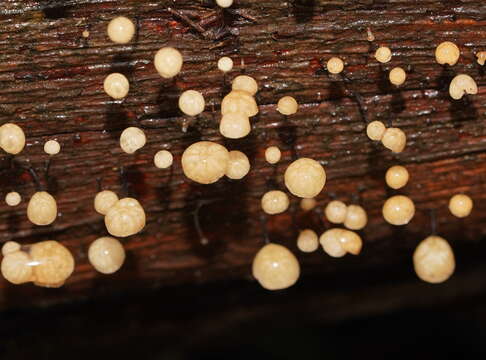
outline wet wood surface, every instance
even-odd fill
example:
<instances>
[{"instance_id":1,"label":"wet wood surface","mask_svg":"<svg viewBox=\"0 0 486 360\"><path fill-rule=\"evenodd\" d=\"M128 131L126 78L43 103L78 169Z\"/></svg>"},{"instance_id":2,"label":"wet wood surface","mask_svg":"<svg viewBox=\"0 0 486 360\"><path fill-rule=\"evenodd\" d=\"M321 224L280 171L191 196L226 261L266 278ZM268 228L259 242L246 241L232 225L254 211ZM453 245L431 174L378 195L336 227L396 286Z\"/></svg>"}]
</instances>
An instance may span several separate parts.
<instances>
[{"instance_id":1,"label":"wet wood surface","mask_svg":"<svg viewBox=\"0 0 486 360\"><path fill-rule=\"evenodd\" d=\"M9 1L0 3L0 122L14 122L23 127L27 137L27 148L15 158L3 155L0 161L2 196L11 190L19 191L24 201L15 209L0 203L0 241L14 240L24 244L49 239L62 241L75 255L76 271L62 289L41 289L30 285L16 286L0 281L0 308L49 304L100 296L117 291L251 279L250 266L254 254L263 245L265 233L297 253L295 242L299 227L309 226L320 232L330 224L321 222L319 212L303 214L295 197L288 213L263 218L259 199L267 189L284 189L282 177L287 165L297 156L313 157L324 165L329 179L318 199L320 210L331 198L360 203L368 211L369 223L362 233L365 248L360 256L332 260L322 252L298 255L304 273L326 277L377 270L390 273L407 270L412 280L411 256L417 243L431 233L431 210L435 212L438 233L447 239L463 258L458 257L458 272L462 263L480 264L482 258L468 256L485 250L481 242L486 233L486 81L483 68L476 63L475 53L486 49L486 5L483 0L459 1L255 1L236 1L231 10L221 11L212 2L123 0ZM92 241L107 234L102 217L93 210L93 198L100 187L138 198L147 212L147 227L139 234L123 240L129 256L121 272L109 277L96 273L87 260L87 248ZM253 168L243 181L222 180L211 186L197 185L183 176L179 157L187 146L202 139L216 141L248 154ZM261 112L252 121L253 130L246 139L223 140L218 132L219 106L232 78L243 72L256 78L261 88L256 97ZM412 197L418 211L409 226L397 228L384 223L380 210L386 198L396 192L386 188L383 175L388 167L397 164L407 165L411 176L409 184L398 192ZM38 227L27 221L25 206L37 187L27 169L31 165L43 180L42 185L58 200L59 216L52 226ZM404 130L409 140L405 152L396 155L369 140L365 133L366 121L379 120ZM181 74L171 81L160 78L153 65L154 53L163 46L178 47L186 60ZM106 36L106 24L116 15L125 15L137 22L137 34L132 44L114 45ZM189 88L203 92L207 110L195 120L183 116L177 108L178 95ZM468 73L478 82L479 94L454 102L448 95L448 83L457 73ZM126 126L141 126L147 135L147 145L133 156L123 153L118 144L119 135ZM112 101L103 91L103 78L114 71L124 73L130 81L130 93L124 101ZM461 59L453 68L439 66L434 59L435 46L446 39L461 47ZM453 217L447 209L448 198L457 193L468 193L476 204L471 216L463 220ZM283 95L295 96L300 105L298 114L285 118L276 111L276 102ZM174 153L175 165L168 171L153 166L153 155L162 148ZM43 152L43 143L51 138L61 142L61 153L51 158L47 180L44 169L49 156ZM388 84L388 71L397 65L407 70L407 80L399 89ZM345 60L344 76L327 74L324 63L333 55ZM283 160L275 167L264 162L264 151L269 144L281 147ZM372 55L380 45L391 47L394 56L388 64L379 64ZM231 56L236 66L224 77L215 64L220 56ZM201 240L193 222L196 209L207 243ZM354 94L363 97L362 112ZM376 39L368 42L368 28ZM169 8L190 19L189 23Z\"/></svg>"}]
</instances>

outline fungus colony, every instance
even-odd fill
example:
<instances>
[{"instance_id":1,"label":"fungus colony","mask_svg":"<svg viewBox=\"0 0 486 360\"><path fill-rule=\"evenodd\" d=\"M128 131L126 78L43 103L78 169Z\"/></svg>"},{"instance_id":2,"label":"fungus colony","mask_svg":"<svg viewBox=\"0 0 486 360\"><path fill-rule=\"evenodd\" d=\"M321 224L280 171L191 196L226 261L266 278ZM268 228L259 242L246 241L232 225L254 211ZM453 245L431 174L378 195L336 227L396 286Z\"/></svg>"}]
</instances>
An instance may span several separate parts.
<instances>
[{"instance_id":1,"label":"fungus colony","mask_svg":"<svg viewBox=\"0 0 486 360\"><path fill-rule=\"evenodd\" d=\"M114 191L104 190L97 193L94 199L94 210L103 216L107 232L114 237L103 236L91 242L88 252L89 263L100 273L111 274L119 270L125 261L125 248L118 239L135 235L145 228L146 214L138 199L130 197L119 198ZM11 240L3 245L1 271L5 279L14 284L31 282L44 287L61 287L74 270L74 258L68 249L57 241L49 240L23 246ZM296 240L296 248L305 253L315 252L320 244L326 254L337 259L349 253L357 256L363 248L362 238L356 231L364 229L368 222L367 211L359 204L346 205L342 200L331 200L324 209L324 218L330 223L344 226L327 228L320 236L311 228L301 229ZM215 141L195 141L183 151L181 159L182 171L189 180L202 184L213 184L225 176L232 181L243 179L250 171L250 160L246 154L238 150L230 150ZM250 118L258 115L259 109L255 97L259 88L257 81L249 75L238 75L232 80L230 92L221 100L219 132L226 139L239 139L248 136L252 129ZM254 257L252 270L254 278L267 290L277 290L291 287L300 277L300 265L295 255L285 246L270 242L263 246ZM326 172L320 161L306 157L294 157L283 173L283 181L289 193L299 198L301 211L308 213L320 208L316 199L320 195L326 183ZM431 284L446 281L454 272L455 262L453 250L446 240L436 235L431 235L418 244L413 255L413 266L418 277ZM51 225L58 216L57 201L48 191L37 191L30 198L26 211L28 219L37 226ZM396 226L407 225L413 218L416 211L414 203L408 196L397 194L390 197L383 203L382 214L385 221ZM380 121L371 121L366 128L366 134L372 141L378 141L394 153L401 153L406 147L406 135L400 128L387 127ZM181 72L184 62L182 52L172 47L164 47L156 52L153 63L156 71L164 79L174 78ZM21 127L12 123L0 125L0 148L10 155L19 154L25 147L25 134ZM278 215L288 210L292 200L286 192L277 189L267 191L261 198L261 208L266 215ZM107 32L109 39L118 44L128 44L134 37L136 28L131 19L121 16L109 22ZM177 105L182 113L192 118L204 113L206 104L204 95L190 88L180 94ZM125 153L133 155L146 144L147 139L143 129L131 126L122 131L120 138L120 147ZM103 89L113 100L121 100L128 96L130 85L126 75L111 72L104 80ZM449 88L450 97L455 100L478 93L478 88L473 78L466 74L458 74L451 80ZM435 56L437 63L444 66L455 66L460 58L460 48L455 44L447 40L436 47ZM385 183L396 191L406 186L409 180L409 172L404 166L396 165L386 170ZM473 209L473 200L465 194L457 194L450 198L449 211L456 217L466 218ZM299 105L294 97L287 95L278 100L276 110L286 118L297 113ZM154 165L161 170L172 166L174 158L171 152L161 149L153 157ZM400 66L389 70L389 83L398 86L404 84L408 75ZM264 157L270 165L282 161L282 153L276 145L266 148ZM327 69L330 74L341 74L344 70L344 61L337 56L327 60ZM393 51L384 45L376 50L374 57L381 65L390 62ZM233 70L233 60L226 56L217 60L217 68L225 74ZM60 153L60 144L55 140L48 140L43 149L49 156ZM19 193L12 191L5 195L6 204L13 207L19 205L22 199ZM233 4L233 0L216 0L217 5L225 9ZM478 64L485 65L486 51L476 53ZM368 40L373 41L374 37L368 28ZM83 36L88 37L90 32L84 31Z\"/></svg>"}]
</instances>

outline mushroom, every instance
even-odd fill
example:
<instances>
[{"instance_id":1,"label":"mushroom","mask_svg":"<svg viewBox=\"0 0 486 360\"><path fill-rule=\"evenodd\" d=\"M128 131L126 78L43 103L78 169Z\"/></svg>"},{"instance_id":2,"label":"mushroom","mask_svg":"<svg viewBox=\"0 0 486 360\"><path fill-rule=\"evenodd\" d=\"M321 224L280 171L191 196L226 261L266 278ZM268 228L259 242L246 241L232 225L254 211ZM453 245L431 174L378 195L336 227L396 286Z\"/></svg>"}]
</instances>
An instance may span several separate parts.
<instances>
[{"instance_id":1,"label":"mushroom","mask_svg":"<svg viewBox=\"0 0 486 360\"><path fill-rule=\"evenodd\" d=\"M341 73L343 71L344 67L344 63L340 58L336 57L332 57L332 58L328 60L327 65L327 69L330 73L335 74Z\"/></svg>"},{"instance_id":2,"label":"mushroom","mask_svg":"<svg viewBox=\"0 0 486 360\"><path fill-rule=\"evenodd\" d=\"M227 138L236 139L242 138L246 136L250 133L251 129L249 118L246 114L242 113L228 113L223 115L220 123L219 130L222 135Z\"/></svg>"},{"instance_id":3,"label":"mushroom","mask_svg":"<svg viewBox=\"0 0 486 360\"><path fill-rule=\"evenodd\" d=\"M405 71L400 67L395 67L390 71L389 75L389 79L392 84L397 86L402 85L405 81L407 76Z\"/></svg>"},{"instance_id":4,"label":"mushroom","mask_svg":"<svg viewBox=\"0 0 486 360\"><path fill-rule=\"evenodd\" d=\"M189 146L184 152L181 160L183 172L189 179L202 184L210 184L215 182L225 175L228 169L229 153L225 147L217 143L206 141L200 141Z\"/></svg>"},{"instance_id":5,"label":"mushroom","mask_svg":"<svg viewBox=\"0 0 486 360\"><path fill-rule=\"evenodd\" d=\"M240 91L244 91L248 93L252 96L254 96L258 90L258 85L255 79L249 76L245 75L240 75L236 77L235 77L232 82L232 90L235 91L235 90Z\"/></svg>"},{"instance_id":6,"label":"mushroom","mask_svg":"<svg viewBox=\"0 0 486 360\"><path fill-rule=\"evenodd\" d=\"M436 62L442 65L447 64L451 66L455 65L458 61L460 56L460 51L457 45L449 41L445 41L438 45L435 51Z\"/></svg>"},{"instance_id":7,"label":"mushroom","mask_svg":"<svg viewBox=\"0 0 486 360\"><path fill-rule=\"evenodd\" d=\"M308 253L313 252L318 249L319 243L317 234L313 230L309 229L306 229L301 231L298 237L297 242L297 246L300 251Z\"/></svg>"},{"instance_id":8,"label":"mushroom","mask_svg":"<svg viewBox=\"0 0 486 360\"><path fill-rule=\"evenodd\" d=\"M367 222L367 215L365 210L361 206L357 205L348 205L346 213L346 217L344 221L344 226L349 229L354 230L361 230L366 226Z\"/></svg>"},{"instance_id":9,"label":"mushroom","mask_svg":"<svg viewBox=\"0 0 486 360\"><path fill-rule=\"evenodd\" d=\"M135 152L143 147L146 143L146 137L144 132L140 128L134 127L127 127L122 133L120 137L120 146L125 153L131 154L135 153Z\"/></svg>"},{"instance_id":10,"label":"mushroom","mask_svg":"<svg viewBox=\"0 0 486 360\"><path fill-rule=\"evenodd\" d=\"M233 90L223 98L221 105L221 112L223 116L230 113L240 113L245 115L248 117L255 116L258 112L258 107L255 100L251 94L246 91L238 90Z\"/></svg>"},{"instance_id":11,"label":"mushroom","mask_svg":"<svg viewBox=\"0 0 486 360\"><path fill-rule=\"evenodd\" d=\"M181 54L177 49L170 47L164 47L159 50L156 54L154 60L154 64L156 69L160 75L164 78L171 78L177 75L181 70L183 63L183 58Z\"/></svg>"},{"instance_id":12,"label":"mushroom","mask_svg":"<svg viewBox=\"0 0 486 360\"><path fill-rule=\"evenodd\" d=\"M64 246L56 241L50 240L37 243L31 245L29 254L33 265L33 280L35 284L39 286L56 288L62 286L66 280L70 277L74 269L74 259L70 251Z\"/></svg>"},{"instance_id":13,"label":"mushroom","mask_svg":"<svg viewBox=\"0 0 486 360\"><path fill-rule=\"evenodd\" d=\"M94 207L97 212L102 215L106 215L109 209L117 203L119 199L117 195L117 194L112 191L108 190L103 190L105 191L98 192L94 200Z\"/></svg>"},{"instance_id":14,"label":"mushroom","mask_svg":"<svg viewBox=\"0 0 486 360\"><path fill-rule=\"evenodd\" d=\"M399 189L405 186L407 183L409 179L409 174L406 168L402 166L397 165L390 167L387 171L385 177L388 186L394 189Z\"/></svg>"},{"instance_id":15,"label":"mushroom","mask_svg":"<svg viewBox=\"0 0 486 360\"><path fill-rule=\"evenodd\" d=\"M406 196L400 195L396 195L387 199L383 206L382 211L384 219L389 223L393 225L405 225L409 223L413 217L415 213L415 208L414 204L412 200Z\"/></svg>"},{"instance_id":16,"label":"mushroom","mask_svg":"<svg viewBox=\"0 0 486 360\"><path fill-rule=\"evenodd\" d=\"M55 155L59 153L61 148L59 142L58 142L55 140L48 140L44 145L44 150L47 154L51 155Z\"/></svg>"},{"instance_id":17,"label":"mushroom","mask_svg":"<svg viewBox=\"0 0 486 360\"><path fill-rule=\"evenodd\" d=\"M118 239L110 237L101 237L92 242L88 251L88 258L93 267L99 272L105 274L112 274L119 270L125 261L125 251L123 246Z\"/></svg>"},{"instance_id":18,"label":"mushroom","mask_svg":"<svg viewBox=\"0 0 486 360\"><path fill-rule=\"evenodd\" d=\"M205 101L203 96L200 92L193 90L188 90L183 92L179 98L179 102L178 102L180 110L185 114L190 116L194 116L198 115L204 111L205 105Z\"/></svg>"},{"instance_id":19,"label":"mushroom","mask_svg":"<svg viewBox=\"0 0 486 360\"><path fill-rule=\"evenodd\" d=\"M328 220L332 223L339 224L344 222L346 218L347 208L347 207L344 202L336 200L334 200L329 203L328 204L325 209L325 215Z\"/></svg>"},{"instance_id":20,"label":"mushroom","mask_svg":"<svg viewBox=\"0 0 486 360\"><path fill-rule=\"evenodd\" d=\"M315 160L308 158L301 158L291 163L286 170L284 176L285 184L290 192L296 196L304 198L310 198L314 197L320 193L324 186L326 181L326 174L324 168Z\"/></svg>"},{"instance_id":21,"label":"mushroom","mask_svg":"<svg viewBox=\"0 0 486 360\"><path fill-rule=\"evenodd\" d=\"M286 116L295 114L296 113L298 109L298 104L294 97L289 96L285 96L281 98L280 98L277 105L277 109L282 115L286 115Z\"/></svg>"},{"instance_id":22,"label":"mushroom","mask_svg":"<svg viewBox=\"0 0 486 360\"><path fill-rule=\"evenodd\" d=\"M154 159L154 163L157 168L166 169L164 168L169 168L173 163L173 156L169 151L165 150L160 150L155 154Z\"/></svg>"},{"instance_id":23,"label":"mushroom","mask_svg":"<svg viewBox=\"0 0 486 360\"><path fill-rule=\"evenodd\" d=\"M467 195L463 194L457 194L450 198L449 205L449 209L451 213L455 216L459 218L463 218L469 216L472 210L473 206L473 202L471 198Z\"/></svg>"},{"instance_id":24,"label":"mushroom","mask_svg":"<svg viewBox=\"0 0 486 360\"><path fill-rule=\"evenodd\" d=\"M217 65L219 70L225 73L231 71L233 67L233 60L229 57L221 57L218 61ZM229 0L230 1L232 2L232 0Z\"/></svg>"},{"instance_id":25,"label":"mushroom","mask_svg":"<svg viewBox=\"0 0 486 360\"><path fill-rule=\"evenodd\" d=\"M131 20L123 16L119 16L111 20L107 28L107 32L110 39L114 42L120 44L125 44L131 41L134 35L135 31L135 26Z\"/></svg>"},{"instance_id":26,"label":"mushroom","mask_svg":"<svg viewBox=\"0 0 486 360\"><path fill-rule=\"evenodd\" d=\"M476 83L473 78L466 74L460 74L455 76L451 82L449 88L449 94L453 99L458 100L462 98L465 94L469 94L474 95L478 93L478 88Z\"/></svg>"},{"instance_id":27,"label":"mushroom","mask_svg":"<svg viewBox=\"0 0 486 360\"><path fill-rule=\"evenodd\" d=\"M381 141L383 137L386 130L385 126L382 122L378 121L373 121L367 125L367 136L372 140L377 141Z\"/></svg>"},{"instance_id":28,"label":"mushroom","mask_svg":"<svg viewBox=\"0 0 486 360\"><path fill-rule=\"evenodd\" d=\"M389 47L380 47L376 50L375 55L376 60L380 62L381 63L386 63L390 61L392 57L392 53Z\"/></svg>"},{"instance_id":29,"label":"mushroom","mask_svg":"<svg viewBox=\"0 0 486 360\"><path fill-rule=\"evenodd\" d=\"M289 206L289 199L286 193L278 190L273 190L265 193L261 200L261 205L264 212L271 215L279 214L287 210Z\"/></svg>"},{"instance_id":30,"label":"mushroom","mask_svg":"<svg viewBox=\"0 0 486 360\"><path fill-rule=\"evenodd\" d=\"M271 146L267 148L265 152L265 158L267 162L271 164L275 164L280 161L281 157L281 152L279 148L275 146Z\"/></svg>"},{"instance_id":31,"label":"mushroom","mask_svg":"<svg viewBox=\"0 0 486 360\"><path fill-rule=\"evenodd\" d=\"M307 211L309 211L314 209L317 203L315 199L316 198L303 198L300 202L300 206L302 210Z\"/></svg>"},{"instance_id":32,"label":"mushroom","mask_svg":"<svg viewBox=\"0 0 486 360\"><path fill-rule=\"evenodd\" d=\"M455 257L452 249L446 240L438 236L429 236L420 243L415 250L413 256L414 269L418 277L423 281L434 284L444 282L454 273L455 267Z\"/></svg>"},{"instance_id":33,"label":"mushroom","mask_svg":"<svg viewBox=\"0 0 486 360\"><path fill-rule=\"evenodd\" d=\"M404 132L400 129L391 127L386 130L381 141L384 146L389 149L393 152L398 153L402 152L405 148L406 144L406 136Z\"/></svg>"},{"instance_id":34,"label":"mushroom","mask_svg":"<svg viewBox=\"0 0 486 360\"><path fill-rule=\"evenodd\" d=\"M228 167L225 174L228 178L233 179L241 179L246 176L250 169L250 164L247 156L243 153L239 151L234 150L229 152L229 156Z\"/></svg>"},{"instance_id":35,"label":"mushroom","mask_svg":"<svg viewBox=\"0 0 486 360\"><path fill-rule=\"evenodd\" d=\"M54 222L57 216L57 204L55 198L47 192L43 191L35 193L30 200L28 204L27 211L27 217L33 224L41 226L48 225Z\"/></svg>"},{"instance_id":36,"label":"mushroom","mask_svg":"<svg viewBox=\"0 0 486 360\"><path fill-rule=\"evenodd\" d=\"M127 237L135 234L141 231L145 227L146 219L145 211L139 202L133 198L123 198L118 201L111 207L109 209L105 217L105 224L108 231L111 235L118 237Z\"/></svg>"},{"instance_id":37,"label":"mushroom","mask_svg":"<svg viewBox=\"0 0 486 360\"><path fill-rule=\"evenodd\" d=\"M0 126L0 147L6 152L15 155L19 153L24 149L25 145L25 135L21 127L15 124L11 123L7 123Z\"/></svg>"},{"instance_id":38,"label":"mushroom","mask_svg":"<svg viewBox=\"0 0 486 360\"><path fill-rule=\"evenodd\" d=\"M17 206L21 201L21 197L19 193L17 192L8 192L5 198L5 202L6 202L8 206Z\"/></svg>"},{"instance_id":39,"label":"mushroom","mask_svg":"<svg viewBox=\"0 0 486 360\"><path fill-rule=\"evenodd\" d=\"M129 91L130 86L127 78L123 74L117 73L112 73L107 76L104 81L104 91L111 97L116 100L122 99L126 97Z\"/></svg>"}]
</instances>

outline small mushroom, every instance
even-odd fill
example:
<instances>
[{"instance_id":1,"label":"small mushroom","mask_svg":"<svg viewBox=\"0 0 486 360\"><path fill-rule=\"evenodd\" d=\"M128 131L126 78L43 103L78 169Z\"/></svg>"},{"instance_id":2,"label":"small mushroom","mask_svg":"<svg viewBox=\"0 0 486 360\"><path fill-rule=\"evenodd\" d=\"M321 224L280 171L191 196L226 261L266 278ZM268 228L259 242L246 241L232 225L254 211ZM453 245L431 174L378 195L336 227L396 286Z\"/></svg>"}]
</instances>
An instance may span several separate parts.
<instances>
[{"instance_id":1,"label":"small mushroom","mask_svg":"<svg viewBox=\"0 0 486 360\"><path fill-rule=\"evenodd\" d=\"M25 135L21 127L15 124L11 123L6 123L0 127L0 147L6 152L15 155L19 153L24 149L25 145Z\"/></svg>"},{"instance_id":2,"label":"small mushroom","mask_svg":"<svg viewBox=\"0 0 486 360\"><path fill-rule=\"evenodd\" d=\"M125 153L131 154L135 153L135 152L143 147L146 143L146 137L144 132L140 128L134 127L127 127L122 133L120 137L120 146Z\"/></svg>"},{"instance_id":3,"label":"small mushroom","mask_svg":"<svg viewBox=\"0 0 486 360\"><path fill-rule=\"evenodd\" d=\"M54 222L57 216L57 204L55 198L47 192L43 191L35 193L30 200L28 204L27 211L27 217L32 223L36 225L43 226L48 225Z\"/></svg>"},{"instance_id":4,"label":"small mushroom","mask_svg":"<svg viewBox=\"0 0 486 360\"><path fill-rule=\"evenodd\" d=\"M408 182L409 178L409 174L406 168L402 166L397 165L390 167L387 171L385 177L388 186L394 189L399 189L405 186Z\"/></svg>"},{"instance_id":5,"label":"small mushroom","mask_svg":"<svg viewBox=\"0 0 486 360\"><path fill-rule=\"evenodd\" d=\"M189 179L202 184L210 184L217 181L226 174L228 168L229 156L228 150L223 146L214 142L204 141L200 141L189 146L184 152L181 160L183 172Z\"/></svg>"},{"instance_id":6,"label":"small mushroom","mask_svg":"<svg viewBox=\"0 0 486 360\"><path fill-rule=\"evenodd\" d=\"M344 202L336 200L334 200L329 203L328 204L325 209L325 215L328 221L332 222L330 223L340 224L344 222L346 218L347 208L346 204Z\"/></svg>"},{"instance_id":7,"label":"small mushroom","mask_svg":"<svg viewBox=\"0 0 486 360\"><path fill-rule=\"evenodd\" d=\"M258 85L255 79L249 76L245 75L238 75L240 76L235 77L232 82L232 90L235 91L244 91L248 93L252 96L253 96L257 93L258 89Z\"/></svg>"},{"instance_id":8,"label":"small mushroom","mask_svg":"<svg viewBox=\"0 0 486 360\"><path fill-rule=\"evenodd\" d=\"M436 62L442 65L447 64L451 66L455 65L458 61L460 56L460 51L457 45L449 41L445 41L438 45L435 52Z\"/></svg>"},{"instance_id":9,"label":"small mushroom","mask_svg":"<svg viewBox=\"0 0 486 360\"><path fill-rule=\"evenodd\" d=\"M63 245L56 241L49 240L36 243L31 245L29 254L34 268L33 280L36 285L43 287L49 287L56 288L62 286L66 280L70 277L74 269L74 259L70 251Z\"/></svg>"},{"instance_id":10,"label":"small mushroom","mask_svg":"<svg viewBox=\"0 0 486 360\"><path fill-rule=\"evenodd\" d=\"M173 156L169 151L165 150L160 150L155 154L154 159L154 163L157 168L164 169L169 168L173 163Z\"/></svg>"},{"instance_id":11,"label":"small mushroom","mask_svg":"<svg viewBox=\"0 0 486 360\"><path fill-rule=\"evenodd\" d=\"M282 115L286 115L286 116L295 114L296 113L298 109L298 104L294 97L289 96L285 96L281 98L280 98L277 105L277 111L279 111Z\"/></svg>"},{"instance_id":12,"label":"small mushroom","mask_svg":"<svg viewBox=\"0 0 486 360\"><path fill-rule=\"evenodd\" d=\"M265 193L261 200L261 205L264 212L271 215L279 214L287 210L289 206L289 199L286 193L278 190L273 190Z\"/></svg>"},{"instance_id":13,"label":"small mushroom","mask_svg":"<svg viewBox=\"0 0 486 360\"><path fill-rule=\"evenodd\" d=\"M451 213L455 216L459 218L463 218L469 216L473 208L473 202L471 198L467 195L463 194L457 194L450 198L449 205L449 209Z\"/></svg>"},{"instance_id":14,"label":"small mushroom","mask_svg":"<svg viewBox=\"0 0 486 360\"><path fill-rule=\"evenodd\" d=\"M344 221L344 226L349 229L354 230L361 230L366 226L367 222L367 215L365 210L361 206L357 205L348 205L346 213L346 217Z\"/></svg>"},{"instance_id":15,"label":"small mushroom","mask_svg":"<svg viewBox=\"0 0 486 360\"><path fill-rule=\"evenodd\" d=\"M301 231L298 237L297 242L297 246L300 251L308 253L313 252L319 247L319 243L317 234L313 230L309 229L306 229Z\"/></svg>"},{"instance_id":16,"label":"small mushroom","mask_svg":"<svg viewBox=\"0 0 486 360\"><path fill-rule=\"evenodd\" d=\"M221 57L218 61L217 65L219 70L225 73L231 71L233 67L233 60L229 57ZM231 1L232 3L232 0L228 0Z\"/></svg>"},{"instance_id":17,"label":"small mushroom","mask_svg":"<svg viewBox=\"0 0 486 360\"><path fill-rule=\"evenodd\" d=\"M10 192L6 195L5 199L5 203L6 202L8 206L17 206L21 201L21 197L19 193L17 192Z\"/></svg>"},{"instance_id":18,"label":"small mushroom","mask_svg":"<svg viewBox=\"0 0 486 360\"><path fill-rule=\"evenodd\" d=\"M240 90L233 90L223 98L221 105L221 112L223 116L230 113L238 113L246 115L248 117L254 116L259 112L258 107L254 98L249 92Z\"/></svg>"},{"instance_id":19,"label":"small mushroom","mask_svg":"<svg viewBox=\"0 0 486 360\"><path fill-rule=\"evenodd\" d=\"M275 164L279 162L281 158L281 153L280 149L276 146L271 146L267 148L265 152L265 158L267 162L271 164Z\"/></svg>"},{"instance_id":20,"label":"small mushroom","mask_svg":"<svg viewBox=\"0 0 486 360\"><path fill-rule=\"evenodd\" d=\"M286 170L284 176L285 184L289 191L296 196L304 198L311 198L317 196L322 190L326 181L326 174L324 168L315 160L308 158L301 158L291 163Z\"/></svg>"},{"instance_id":21,"label":"small mushroom","mask_svg":"<svg viewBox=\"0 0 486 360\"><path fill-rule=\"evenodd\" d=\"M448 242L444 239L438 236L429 236L420 243L415 250L413 256L414 269L418 277L423 281L434 284L445 282L454 272L455 268L455 259L453 251Z\"/></svg>"},{"instance_id":22,"label":"small mushroom","mask_svg":"<svg viewBox=\"0 0 486 360\"><path fill-rule=\"evenodd\" d=\"M55 155L59 153L61 148L59 142L55 140L48 140L44 145L44 150L47 154L51 155Z\"/></svg>"},{"instance_id":23,"label":"small mushroom","mask_svg":"<svg viewBox=\"0 0 486 360\"><path fill-rule=\"evenodd\" d=\"M367 125L367 135L371 140L376 141L381 141L383 137L386 130L385 126L382 122L378 121L373 121Z\"/></svg>"},{"instance_id":24,"label":"small mushroom","mask_svg":"<svg viewBox=\"0 0 486 360\"><path fill-rule=\"evenodd\" d=\"M179 98L179 102L178 102L180 110L185 114L190 116L194 116L198 115L204 111L205 105L205 101L203 96L200 92L193 90L188 90L183 92Z\"/></svg>"},{"instance_id":25,"label":"small mushroom","mask_svg":"<svg viewBox=\"0 0 486 360\"><path fill-rule=\"evenodd\" d=\"M317 203L318 202L314 199L316 198L303 198L300 202L300 206L303 211L308 211L312 210L316 207Z\"/></svg>"},{"instance_id":26,"label":"small mushroom","mask_svg":"<svg viewBox=\"0 0 486 360\"><path fill-rule=\"evenodd\" d=\"M335 74L341 73L343 71L344 67L344 63L340 58L336 57L332 57L332 58L328 60L327 65L327 69L330 73Z\"/></svg>"},{"instance_id":27,"label":"small mushroom","mask_svg":"<svg viewBox=\"0 0 486 360\"><path fill-rule=\"evenodd\" d=\"M409 197L402 195L396 195L387 199L383 206L382 211L384 219L389 223L393 225L405 225L409 223L413 217L415 213L415 207L413 201Z\"/></svg>"},{"instance_id":28,"label":"small mushroom","mask_svg":"<svg viewBox=\"0 0 486 360\"><path fill-rule=\"evenodd\" d=\"M107 76L104 81L104 91L111 97L116 100L122 99L126 97L129 91L130 85L128 80L123 74L117 73L112 73Z\"/></svg>"},{"instance_id":29,"label":"small mushroom","mask_svg":"<svg viewBox=\"0 0 486 360\"><path fill-rule=\"evenodd\" d=\"M453 99L458 100L462 98L466 94L474 95L478 93L478 88L476 83L473 78L466 74L460 74L455 76L451 82L449 88L449 94Z\"/></svg>"},{"instance_id":30,"label":"small mushroom","mask_svg":"<svg viewBox=\"0 0 486 360\"><path fill-rule=\"evenodd\" d=\"M234 150L229 152L229 156L228 167L225 175L229 178L237 180L237 179L241 179L247 175L250 169L250 165L248 157L243 153L239 151Z\"/></svg>"},{"instance_id":31,"label":"small mushroom","mask_svg":"<svg viewBox=\"0 0 486 360\"><path fill-rule=\"evenodd\" d=\"M177 49L170 47L164 47L159 50L156 54L154 60L154 64L156 69L160 75L164 78L171 78L177 75L181 70L183 63L183 58L181 54Z\"/></svg>"},{"instance_id":32,"label":"small mushroom","mask_svg":"<svg viewBox=\"0 0 486 360\"><path fill-rule=\"evenodd\" d=\"M110 237L101 237L92 242L88 251L88 258L93 267L99 272L105 274L112 274L119 270L125 261L125 251L123 246L118 239Z\"/></svg>"},{"instance_id":33,"label":"small mushroom","mask_svg":"<svg viewBox=\"0 0 486 360\"><path fill-rule=\"evenodd\" d=\"M97 212L102 215L106 215L109 209L117 203L119 199L117 195L117 194L112 191L108 190L103 190L105 191L98 192L94 200L94 207Z\"/></svg>"},{"instance_id":34,"label":"small mushroom","mask_svg":"<svg viewBox=\"0 0 486 360\"><path fill-rule=\"evenodd\" d=\"M114 42L120 44L125 44L131 41L135 33L135 26L131 20L123 16L119 16L111 20L107 28L107 32L110 39Z\"/></svg>"},{"instance_id":35,"label":"small mushroom","mask_svg":"<svg viewBox=\"0 0 486 360\"><path fill-rule=\"evenodd\" d=\"M376 50L375 55L376 60L380 62L381 63L386 63L390 61L392 57L392 53L389 47L380 47Z\"/></svg>"},{"instance_id":36,"label":"small mushroom","mask_svg":"<svg viewBox=\"0 0 486 360\"><path fill-rule=\"evenodd\" d=\"M145 211L139 202L133 198L123 198L114 204L107 212L105 218L105 224L108 231L111 235L118 237L127 237L135 234L141 231L145 227L146 219Z\"/></svg>"},{"instance_id":37,"label":"small mushroom","mask_svg":"<svg viewBox=\"0 0 486 360\"><path fill-rule=\"evenodd\" d=\"M397 86L402 85L406 80L406 76L407 78L406 72L400 67L395 67L390 71L389 75L389 79L392 84Z\"/></svg>"},{"instance_id":38,"label":"small mushroom","mask_svg":"<svg viewBox=\"0 0 486 360\"><path fill-rule=\"evenodd\" d=\"M386 130L381 140L383 145L390 150L395 153L400 153L405 149L407 140L406 135L401 129L391 127Z\"/></svg>"},{"instance_id":39,"label":"small mushroom","mask_svg":"<svg viewBox=\"0 0 486 360\"><path fill-rule=\"evenodd\" d=\"M220 123L219 130L222 135L227 138L236 139L242 138L246 136L250 133L251 129L251 125L249 119L247 115L243 113L228 113L223 115Z\"/></svg>"}]
</instances>

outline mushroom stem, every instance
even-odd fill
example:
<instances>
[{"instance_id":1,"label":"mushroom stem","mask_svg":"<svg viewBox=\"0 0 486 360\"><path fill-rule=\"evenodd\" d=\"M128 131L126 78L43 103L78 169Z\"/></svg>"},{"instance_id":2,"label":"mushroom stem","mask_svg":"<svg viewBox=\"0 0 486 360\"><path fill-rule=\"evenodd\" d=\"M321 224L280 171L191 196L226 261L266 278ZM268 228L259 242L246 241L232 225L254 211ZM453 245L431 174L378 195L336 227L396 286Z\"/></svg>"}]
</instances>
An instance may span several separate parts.
<instances>
[{"instance_id":1,"label":"mushroom stem","mask_svg":"<svg viewBox=\"0 0 486 360\"><path fill-rule=\"evenodd\" d=\"M36 188L37 191L42 191L43 189L42 185L40 181L39 177L36 172L32 166L30 166L29 165L28 170L32 177L34 181Z\"/></svg>"},{"instance_id":2,"label":"mushroom stem","mask_svg":"<svg viewBox=\"0 0 486 360\"><path fill-rule=\"evenodd\" d=\"M119 169L120 179L121 185L121 189L122 193L124 196L122 197L130 197L128 180L126 174L126 172L124 166L121 166Z\"/></svg>"},{"instance_id":3,"label":"mushroom stem","mask_svg":"<svg viewBox=\"0 0 486 360\"><path fill-rule=\"evenodd\" d=\"M436 235L437 233L437 227L436 210L434 209L430 209L430 213L431 227L431 235Z\"/></svg>"}]
</instances>

